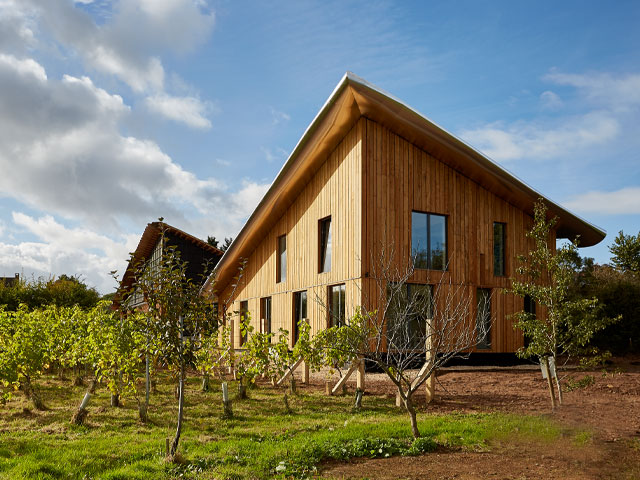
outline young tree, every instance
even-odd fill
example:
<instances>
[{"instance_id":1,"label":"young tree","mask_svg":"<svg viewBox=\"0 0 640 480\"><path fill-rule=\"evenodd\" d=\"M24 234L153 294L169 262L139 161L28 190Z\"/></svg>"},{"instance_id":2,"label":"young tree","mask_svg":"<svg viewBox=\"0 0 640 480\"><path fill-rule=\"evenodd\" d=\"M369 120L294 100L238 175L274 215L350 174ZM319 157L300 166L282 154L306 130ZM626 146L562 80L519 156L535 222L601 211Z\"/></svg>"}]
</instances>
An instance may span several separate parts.
<instances>
[{"instance_id":1,"label":"young tree","mask_svg":"<svg viewBox=\"0 0 640 480\"><path fill-rule=\"evenodd\" d=\"M612 262L616 269L624 273L628 272L634 274L640 274L640 231L637 236L629 235L625 235L623 231L620 231L613 244L609 248L612 255Z\"/></svg>"},{"instance_id":2,"label":"young tree","mask_svg":"<svg viewBox=\"0 0 640 480\"><path fill-rule=\"evenodd\" d=\"M149 325L150 330L158 341L158 357L178 372L179 382L179 392L178 415L176 433L170 447L169 456L173 457L177 451L183 424L184 396L184 387L187 367L194 364L196 352L201 348L204 340L217 326L214 316L213 302L200 294L201 284L195 282L187 276L187 263L181 259L175 247L164 245L161 257L153 264L147 265L136 279L135 288L139 288L145 299L148 307Z\"/></svg>"},{"instance_id":3,"label":"young tree","mask_svg":"<svg viewBox=\"0 0 640 480\"><path fill-rule=\"evenodd\" d=\"M594 334L617 320L608 318L602 314L597 298L584 298L572 296L571 289L576 274L574 268L577 251L577 242L566 243L556 250L550 243L550 234L558 218L547 219L547 208L540 199L534 206L534 224L527 236L533 240L534 248L525 256L519 257L520 265L518 272L522 279L512 279L511 293L522 296L527 296L546 309L546 318L522 311L513 315L517 321L515 328L521 329L528 340L528 344L519 350L518 355L525 358L538 357L546 370L552 407L555 408L555 398L549 368L548 357L552 358L556 365L559 356L572 357L588 353L587 347ZM560 404L562 392L560 380L556 377Z\"/></svg>"}]
</instances>

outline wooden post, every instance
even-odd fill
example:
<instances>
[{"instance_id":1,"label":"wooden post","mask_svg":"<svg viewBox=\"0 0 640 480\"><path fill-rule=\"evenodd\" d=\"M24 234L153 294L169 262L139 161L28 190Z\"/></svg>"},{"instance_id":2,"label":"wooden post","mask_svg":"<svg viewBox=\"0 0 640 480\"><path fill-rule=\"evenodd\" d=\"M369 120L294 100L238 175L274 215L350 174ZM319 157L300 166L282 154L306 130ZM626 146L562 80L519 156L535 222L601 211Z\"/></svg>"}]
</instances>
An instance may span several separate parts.
<instances>
[{"instance_id":1,"label":"wooden post","mask_svg":"<svg viewBox=\"0 0 640 480\"><path fill-rule=\"evenodd\" d=\"M403 405L403 401L401 396L399 392L396 392L396 398L395 402L396 406L397 407L401 408Z\"/></svg>"},{"instance_id":2,"label":"wooden post","mask_svg":"<svg viewBox=\"0 0 640 480\"><path fill-rule=\"evenodd\" d=\"M555 393L554 392L551 375L551 372L547 356L543 356L541 360L542 360L543 367L546 374L546 377L550 394L552 407L552 411L554 411L556 407Z\"/></svg>"},{"instance_id":3,"label":"wooden post","mask_svg":"<svg viewBox=\"0 0 640 480\"><path fill-rule=\"evenodd\" d=\"M357 372L356 383L357 389L363 391L365 390L365 361L364 359L360 359L360 361Z\"/></svg>"},{"instance_id":4,"label":"wooden post","mask_svg":"<svg viewBox=\"0 0 640 480\"><path fill-rule=\"evenodd\" d=\"M433 368L434 357L433 344L433 338L432 340L433 332L432 325L433 319L428 319L426 323L427 333L425 348L425 358L427 369L427 371ZM431 403L435 395L435 371L432 371L430 375L425 382L425 398L427 404Z\"/></svg>"},{"instance_id":5,"label":"wooden post","mask_svg":"<svg viewBox=\"0 0 640 480\"><path fill-rule=\"evenodd\" d=\"M310 381L310 371L308 363L305 361L304 363L303 361L302 378L302 383L308 385Z\"/></svg>"}]
</instances>

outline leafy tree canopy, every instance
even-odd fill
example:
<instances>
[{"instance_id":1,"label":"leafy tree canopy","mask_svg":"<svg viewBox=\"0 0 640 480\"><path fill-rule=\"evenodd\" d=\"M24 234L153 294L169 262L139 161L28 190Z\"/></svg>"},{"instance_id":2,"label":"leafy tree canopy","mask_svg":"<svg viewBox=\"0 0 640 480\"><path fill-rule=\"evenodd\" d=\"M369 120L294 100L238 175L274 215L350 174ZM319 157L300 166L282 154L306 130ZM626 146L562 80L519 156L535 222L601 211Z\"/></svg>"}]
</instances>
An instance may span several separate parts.
<instances>
[{"instance_id":1,"label":"leafy tree canopy","mask_svg":"<svg viewBox=\"0 0 640 480\"><path fill-rule=\"evenodd\" d=\"M615 268L623 272L630 272L636 274L640 273L640 231L636 236L632 235L627 235L621 230L618 234L613 243L609 248L612 255L612 262Z\"/></svg>"},{"instance_id":2,"label":"leafy tree canopy","mask_svg":"<svg viewBox=\"0 0 640 480\"><path fill-rule=\"evenodd\" d=\"M0 282L0 305L4 305L7 311L16 311L20 304L24 304L30 310L50 305L69 307L77 305L84 309L89 309L95 307L100 299L100 295L93 287L89 287L77 276L71 276L63 274L58 277L52 277L47 280L42 277L28 281L23 279L8 286Z\"/></svg>"}]
</instances>

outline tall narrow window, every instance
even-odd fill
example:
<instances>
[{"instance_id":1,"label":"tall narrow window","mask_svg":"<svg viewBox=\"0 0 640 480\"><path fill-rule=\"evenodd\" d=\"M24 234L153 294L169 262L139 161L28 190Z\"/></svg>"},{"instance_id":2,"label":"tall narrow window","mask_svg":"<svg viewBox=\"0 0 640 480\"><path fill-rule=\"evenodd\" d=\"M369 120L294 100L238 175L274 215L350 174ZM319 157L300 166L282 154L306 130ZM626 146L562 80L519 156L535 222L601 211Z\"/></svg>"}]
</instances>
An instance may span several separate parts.
<instances>
[{"instance_id":1,"label":"tall narrow window","mask_svg":"<svg viewBox=\"0 0 640 480\"><path fill-rule=\"evenodd\" d=\"M345 284L344 284L330 286L328 287L329 305L329 327L346 325L346 313L345 290L346 292Z\"/></svg>"},{"instance_id":2,"label":"tall narrow window","mask_svg":"<svg viewBox=\"0 0 640 480\"><path fill-rule=\"evenodd\" d=\"M319 226L318 230L319 234L319 273L328 272L331 270L332 247L331 234L331 216L319 220Z\"/></svg>"},{"instance_id":3,"label":"tall narrow window","mask_svg":"<svg viewBox=\"0 0 640 480\"><path fill-rule=\"evenodd\" d=\"M536 304L534 299L529 295L524 295L524 312L530 315L536 316ZM524 335L524 348L528 347L530 343L530 338L528 335Z\"/></svg>"},{"instance_id":4,"label":"tall narrow window","mask_svg":"<svg viewBox=\"0 0 640 480\"><path fill-rule=\"evenodd\" d=\"M294 292L294 313L292 330L293 332L293 344L297 343L299 336L299 326L300 322L307 319L307 291Z\"/></svg>"},{"instance_id":5,"label":"tall narrow window","mask_svg":"<svg viewBox=\"0 0 640 480\"><path fill-rule=\"evenodd\" d=\"M476 320L477 348L480 349L491 349L491 289L483 288L477 288L477 307Z\"/></svg>"},{"instance_id":6,"label":"tall narrow window","mask_svg":"<svg viewBox=\"0 0 640 480\"><path fill-rule=\"evenodd\" d=\"M494 276L504 276L506 271L505 266L505 241L506 223L494 222L493 225L493 249L494 271Z\"/></svg>"},{"instance_id":7,"label":"tall narrow window","mask_svg":"<svg viewBox=\"0 0 640 480\"><path fill-rule=\"evenodd\" d=\"M271 297L265 297L260 299L260 308L261 312L260 316L261 320L260 331L267 334L271 333L272 329L271 324L271 305L272 301Z\"/></svg>"},{"instance_id":8,"label":"tall narrow window","mask_svg":"<svg viewBox=\"0 0 640 480\"><path fill-rule=\"evenodd\" d=\"M276 249L277 253L276 270L276 283L285 282L286 280L286 235L282 235L277 238L277 244Z\"/></svg>"},{"instance_id":9,"label":"tall narrow window","mask_svg":"<svg viewBox=\"0 0 640 480\"><path fill-rule=\"evenodd\" d=\"M447 266L447 227L446 216L412 211L412 225L411 254L414 260L415 268L421 269L446 270Z\"/></svg>"},{"instance_id":10,"label":"tall narrow window","mask_svg":"<svg viewBox=\"0 0 640 480\"><path fill-rule=\"evenodd\" d=\"M247 342L247 332L242 326L244 322L249 321L248 301L240 301L240 322L239 326L240 330L240 346Z\"/></svg>"}]
</instances>

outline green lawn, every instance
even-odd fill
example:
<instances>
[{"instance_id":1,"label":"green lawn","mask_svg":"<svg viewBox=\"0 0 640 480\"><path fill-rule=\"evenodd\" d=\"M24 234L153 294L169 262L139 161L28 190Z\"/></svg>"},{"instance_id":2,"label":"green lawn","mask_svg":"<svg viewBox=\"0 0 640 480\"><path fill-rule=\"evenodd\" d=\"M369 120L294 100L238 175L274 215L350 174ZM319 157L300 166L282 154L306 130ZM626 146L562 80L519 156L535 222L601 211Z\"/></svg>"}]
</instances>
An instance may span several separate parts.
<instances>
[{"instance_id":1,"label":"green lawn","mask_svg":"<svg viewBox=\"0 0 640 480\"><path fill-rule=\"evenodd\" d=\"M303 478L313 474L318 463L325 459L343 459L360 456L415 455L441 448L489 449L492 440L515 436L523 440L552 441L563 435L563 431L548 419L541 417L520 417L502 414L450 415L432 415L425 410L419 414L419 425L423 438L413 443L407 414L393 406L393 400L365 396L361 413L352 412L353 397L328 397L319 393L301 393L290 397L291 414L286 413L281 393L267 386L248 391L251 398L233 403L235 418L228 420L221 419L222 408L219 384L213 381L211 393L200 393L198 380L194 378L188 383L185 428L180 446L181 463L168 463L164 461L165 439L174 433L177 409L172 386L165 378L159 385L159 392L152 397L150 412L151 424L138 423L136 402L128 399L122 408L111 408L105 391L101 389L91 403L87 426L75 427L68 421L84 393L83 387L71 387L68 383L49 378L40 382L42 395L50 410L43 412L24 412L22 408L31 406L19 397L0 407L0 479L148 479L171 478Z\"/></svg>"}]
</instances>

